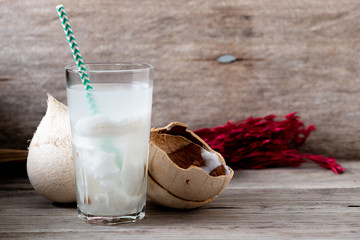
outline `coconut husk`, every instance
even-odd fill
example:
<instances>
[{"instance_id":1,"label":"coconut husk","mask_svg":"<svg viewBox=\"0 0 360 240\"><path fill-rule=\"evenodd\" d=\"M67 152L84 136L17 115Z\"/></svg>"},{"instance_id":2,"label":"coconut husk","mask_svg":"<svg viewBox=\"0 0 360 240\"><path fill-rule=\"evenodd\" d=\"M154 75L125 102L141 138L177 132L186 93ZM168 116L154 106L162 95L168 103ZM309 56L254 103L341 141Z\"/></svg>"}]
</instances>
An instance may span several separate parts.
<instances>
[{"instance_id":1,"label":"coconut husk","mask_svg":"<svg viewBox=\"0 0 360 240\"><path fill-rule=\"evenodd\" d=\"M221 155L210 148L204 141L188 129L186 124L175 122L165 127L151 130L149 164L149 182L148 187L149 197L156 202L169 207L180 208L179 206L186 208L198 207L213 200L220 194L230 181L233 175L233 171L226 166L226 162ZM203 149L216 155L221 164L220 166L208 173L203 168L206 164L201 155L202 148Z\"/></svg>"}]
</instances>

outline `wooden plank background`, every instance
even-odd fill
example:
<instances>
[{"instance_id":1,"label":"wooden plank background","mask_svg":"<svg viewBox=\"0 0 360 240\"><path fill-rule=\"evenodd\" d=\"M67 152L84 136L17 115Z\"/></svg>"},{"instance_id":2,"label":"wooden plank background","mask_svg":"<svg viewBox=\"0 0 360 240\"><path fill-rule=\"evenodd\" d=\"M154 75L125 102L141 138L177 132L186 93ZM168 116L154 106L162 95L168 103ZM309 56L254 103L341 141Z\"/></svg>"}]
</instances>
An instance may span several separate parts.
<instances>
[{"instance_id":1,"label":"wooden plank background","mask_svg":"<svg viewBox=\"0 0 360 240\"><path fill-rule=\"evenodd\" d=\"M277 0L254 0L160 1L152 0L140 1L124 0L90 1L81 0L77 1L63 0L64 5L86 62L142 61L153 64L156 69L152 125L159 127L173 121L181 121L188 124L192 130L202 127L209 127L225 123L229 120L239 120L252 116L264 116L270 114L285 114L296 111L307 124L315 124L318 130L308 141L305 150L340 158L358 159L360 155L358 144L360 125L359 71L360 47L360 0L354 0ZM12 1L0 0L0 148L26 148L30 139L46 109L46 93L50 93L66 104L65 81L63 67L67 64L72 64L73 60L55 9L56 2L43 0ZM238 60L230 64L219 64L216 59L223 54L233 54Z\"/></svg>"}]
</instances>

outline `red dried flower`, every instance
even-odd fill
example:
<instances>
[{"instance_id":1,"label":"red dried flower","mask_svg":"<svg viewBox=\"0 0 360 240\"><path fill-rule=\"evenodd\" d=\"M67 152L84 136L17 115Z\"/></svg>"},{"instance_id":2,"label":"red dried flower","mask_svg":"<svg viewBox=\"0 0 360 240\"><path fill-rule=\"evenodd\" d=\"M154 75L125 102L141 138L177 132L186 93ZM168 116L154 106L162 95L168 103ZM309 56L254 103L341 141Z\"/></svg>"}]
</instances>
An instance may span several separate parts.
<instances>
[{"instance_id":1,"label":"red dried flower","mask_svg":"<svg viewBox=\"0 0 360 240\"><path fill-rule=\"evenodd\" d=\"M259 169L273 167L297 167L307 160L312 160L324 168L329 169L336 173L342 173L346 170L337 164L335 158L327 158L320 155L314 155L296 150L299 147L304 144L311 132L315 130L315 126L311 125L307 127L299 119L295 112L282 117L280 116L270 115L264 118L252 118L234 123L231 121L224 125L215 127L211 129L207 128L197 130L194 132L207 142L211 148L221 153L229 166L235 169ZM276 121L277 118L286 118L281 121Z\"/></svg>"}]
</instances>

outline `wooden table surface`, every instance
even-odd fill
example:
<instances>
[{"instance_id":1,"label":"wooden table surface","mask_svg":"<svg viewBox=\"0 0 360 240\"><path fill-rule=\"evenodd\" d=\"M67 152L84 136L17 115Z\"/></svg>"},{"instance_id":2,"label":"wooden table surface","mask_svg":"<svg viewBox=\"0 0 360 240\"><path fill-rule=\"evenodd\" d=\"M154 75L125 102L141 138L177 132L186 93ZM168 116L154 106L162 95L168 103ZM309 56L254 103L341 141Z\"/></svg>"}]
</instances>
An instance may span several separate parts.
<instances>
[{"instance_id":1,"label":"wooden table surface","mask_svg":"<svg viewBox=\"0 0 360 240\"><path fill-rule=\"evenodd\" d=\"M26 178L1 179L0 188L0 239L360 239L360 161L342 161L343 166L349 170L343 175L336 175L331 172L310 164L300 168L291 168L237 171L232 181L223 193L213 202L198 209L184 212L161 208L148 201L147 206L147 217L138 223L110 226L90 225L78 219L76 205L56 205L40 196L34 191Z\"/></svg>"}]
</instances>

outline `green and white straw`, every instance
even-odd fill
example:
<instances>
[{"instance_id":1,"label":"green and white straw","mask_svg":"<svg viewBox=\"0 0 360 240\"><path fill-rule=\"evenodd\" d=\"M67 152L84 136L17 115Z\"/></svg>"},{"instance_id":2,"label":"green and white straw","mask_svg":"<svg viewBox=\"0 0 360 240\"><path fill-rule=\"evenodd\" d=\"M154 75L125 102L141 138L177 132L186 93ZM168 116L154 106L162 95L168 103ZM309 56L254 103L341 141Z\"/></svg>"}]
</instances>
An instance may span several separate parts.
<instances>
[{"instance_id":1,"label":"green and white straw","mask_svg":"<svg viewBox=\"0 0 360 240\"><path fill-rule=\"evenodd\" d=\"M79 74L86 91L86 95L91 112L94 115L98 113L94 98L93 99L93 95L91 92L93 89L84 63L77 43L75 37L73 33L63 5L57 5L56 8L68 41L70 47L75 61L77 66L79 70Z\"/></svg>"},{"instance_id":2,"label":"green and white straw","mask_svg":"<svg viewBox=\"0 0 360 240\"><path fill-rule=\"evenodd\" d=\"M79 74L86 91L86 96L92 115L98 114L98 112L92 92L93 88L92 86L84 63L77 43L75 37L73 33L63 5L57 5L56 8L63 27L74 58L77 66L79 70ZM105 139L105 140L102 146L104 151L115 153L116 156L115 161L120 170L122 167L122 161L120 155L114 147L109 139Z\"/></svg>"}]
</instances>

